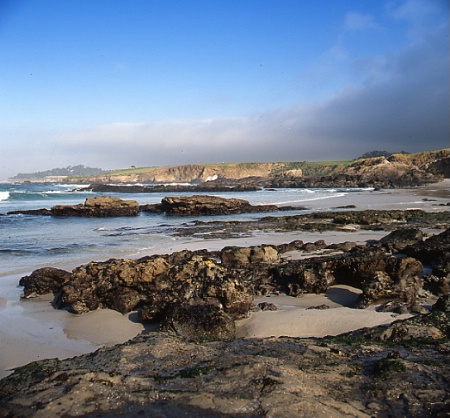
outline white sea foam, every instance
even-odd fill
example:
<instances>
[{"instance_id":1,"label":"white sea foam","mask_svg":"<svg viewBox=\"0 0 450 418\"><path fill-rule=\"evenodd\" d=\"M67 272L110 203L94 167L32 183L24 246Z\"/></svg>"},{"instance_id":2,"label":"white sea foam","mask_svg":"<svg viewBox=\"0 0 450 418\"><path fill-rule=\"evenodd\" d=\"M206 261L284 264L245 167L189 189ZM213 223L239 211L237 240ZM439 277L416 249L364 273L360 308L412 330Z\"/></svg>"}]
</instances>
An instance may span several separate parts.
<instances>
[{"instance_id":1,"label":"white sea foam","mask_svg":"<svg viewBox=\"0 0 450 418\"><path fill-rule=\"evenodd\" d=\"M5 201L9 199L10 195L10 193L6 191L1 191L0 194L0 201Z\"/></svg>"},{"instance_id":2,"label":"white sea foam","mask_svg":"<svg viewBox=\"0 0 450 418\"><path fill-rule=\"evenodd\" d=\"M274 202L273 204L277 205L281 205L298 203L302 203L314 201L321 200L336 198L342 197L346 196L347 193L337 193L335 194L325 195L314 197L305 197L301 199L290 200L284 201Z\"/></svg>"}]
</instances>

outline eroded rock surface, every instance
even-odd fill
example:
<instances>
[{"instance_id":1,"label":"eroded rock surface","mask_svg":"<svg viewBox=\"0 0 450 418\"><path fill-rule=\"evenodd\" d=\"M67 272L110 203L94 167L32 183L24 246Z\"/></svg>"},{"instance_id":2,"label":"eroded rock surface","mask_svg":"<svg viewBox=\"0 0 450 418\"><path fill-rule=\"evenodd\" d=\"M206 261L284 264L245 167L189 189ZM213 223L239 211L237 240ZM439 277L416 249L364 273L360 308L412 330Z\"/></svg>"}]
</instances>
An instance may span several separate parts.
<instances>
[{"instance_id":1,"label":"eroded rock surface","mask_svg":"<svg viewBox=\"0 0 450 418\"><path fill-rule=\"evenodd\" d=\"M137 216L139 213L139 203L133 200L123 200L119 198L104 196L106 197L101 197L87 198L84 204L82 204L71 206L53 206L50 212L52 216L61 217L73 216L78 217L104 217L127 216Z\"/></svg>"},{"instance_id":2,"label":"eroded rock surface","mask_svg":"<svg viewBox=\"0 0 450 418\"><path fill-rule=\"evenodd\" d=\"M19 284L20 286L24 286L23 298L30 298L51 293L56 292L67 282L71 279L71 273L64 270L51 267L45 267L33 271L29 276L25 276L20 279Z\"/></svg>"},{"instance_id":3,"label":"eroded rock surface","mask_svg":"<svg viewBox=\"0 0 450 418\"><path fill-rule=\"evenodd\" d=\"M402 237L398 245L392 234L389 239L366 246L349 246L350 250L345 251L345 246L339 254L326 255L297 260L282 259L280 253L296 246L306 253L310 250L308 244L296 242L279 246L227 247L220 252L196 251L183 251L167 255L156 255L135 260L112 259L105 262L92 262L76 268L70 273L48 269L39 269L21 280L25 296L52 292L56 294L55 305L78 314L101 308L111 308L123 313L138 309L143 321L158 321L164 318L171 306L179 304L206 304L218 306L234 318L244 317L248 313L254 296L260 296L279 291L295 297L308 293L325 293L330 286L338 284L348 285L362 290L358 306L363 308L371 304L392 303L384 309L396 312L420 312L417 302L418 295L427 290L439 295L448 293L449 279L445 269L434 269L432 276L423 276L423 263L416 258L390 253L394 248L406 248L412 253L415 246L407 245ZM448 230L422 242L418 240L417 249L429 245L435 250L421 255L429 264L442 262L442 251L447 251L445 246L448 238ZM326 243L319 242L312 244L317 250L326 247ZM393 302L400 305L392 309Z\"/></svg>"},{"instance_id":4,"label":"eroded rock surface","mask_svg":"<svg viewBox=\"0 0 450 418\"><path fill-rule=\"evenodd\" d=\"M242 199L228 198L224 198L215 196L199 195L191 196L167 197L162 199L161 204L141 206L141 210L148 212L165 213L172 215L192 216L193 215L216 215L233 214L263 212L273 212L278 210L278 207L274 205L252 205L247 201Z\"/></svg>"},{"instance_id":5,"label":"eroded rock surface","mask_svg":"<svg viewBox=\"0 0 450 418\"><path fill-rule=\"evenodd\" d=\"M137 337L124 344L98 350L94 353L65 360L46 360L32 363L19 369L0 383L0 415L10 417L46 417L50 416L119 417L157 416L162 418L187 417L330 417L382 417L405 416L415 418L447 416L450 406L450 376L448 333L445 328L450 318L448 312L421 316L376 328L323 339L270 338L196 343L170 333L153 333Z\"/></svg>"}]
</instances>

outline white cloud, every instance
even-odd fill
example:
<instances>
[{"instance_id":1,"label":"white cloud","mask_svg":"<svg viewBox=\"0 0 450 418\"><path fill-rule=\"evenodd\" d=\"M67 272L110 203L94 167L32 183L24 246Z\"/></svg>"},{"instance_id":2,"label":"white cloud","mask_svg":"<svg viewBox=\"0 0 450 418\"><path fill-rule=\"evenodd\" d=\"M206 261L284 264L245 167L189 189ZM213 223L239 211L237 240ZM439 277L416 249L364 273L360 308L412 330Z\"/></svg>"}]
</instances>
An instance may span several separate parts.
<instances>
[{"instance_id":1,"label":"white cloud","mask_svg":"<svg viewBox=\"0 0 450 418\"><path fill-rule=\"evenodd\" d=\"M379 26L376 24L373 16L369 14L362 14L354 12L351 12L346 15L344 25L344 29L351 31L355 31L371 29L377 29Z\"/></svg>"}]
</instances>

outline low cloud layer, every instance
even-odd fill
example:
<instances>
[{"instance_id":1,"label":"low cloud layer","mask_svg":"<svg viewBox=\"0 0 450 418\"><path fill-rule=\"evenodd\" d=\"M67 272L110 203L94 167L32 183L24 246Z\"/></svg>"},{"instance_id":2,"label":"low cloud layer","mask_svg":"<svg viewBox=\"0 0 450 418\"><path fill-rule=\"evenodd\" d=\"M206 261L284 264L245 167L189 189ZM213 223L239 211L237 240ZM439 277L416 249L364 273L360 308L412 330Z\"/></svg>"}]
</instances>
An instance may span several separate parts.
<instances>
[{"instance_id":1,"label":"low cloud layer","mask_svg":"<svg viewBox=\"0 0 450 418\"><path fill-rule=\"evenodd\" d=\"M133 124L116 124L96 127L85 131L63 134L56 140L62 144L63 153L76 154L91 163L98 161L109 162L108 166L155 165L231 161L268 161L341 159L354 158L366 151L374 149L415 152L449 147L449 132L448 111L449 107L448 56L438 53L446 47L446 40L437 34L420 44L416 44L407 51L370 62L360 63L371 76L364 85L344 89L331 98L315 105L300 106L234 119L224 119Z\"/></svg>"}]
</instances>

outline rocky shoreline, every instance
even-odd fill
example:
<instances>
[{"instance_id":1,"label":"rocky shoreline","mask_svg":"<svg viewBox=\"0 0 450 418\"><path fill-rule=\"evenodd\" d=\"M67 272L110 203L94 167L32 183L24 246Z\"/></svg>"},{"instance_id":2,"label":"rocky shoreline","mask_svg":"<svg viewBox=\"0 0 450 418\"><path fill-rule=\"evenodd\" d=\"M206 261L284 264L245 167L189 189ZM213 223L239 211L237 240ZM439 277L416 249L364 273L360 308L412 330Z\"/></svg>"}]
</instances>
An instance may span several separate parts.
<instances>
[{"instance_id":1,"label":"rocky shoreline","mask_svg":"<svg viewBox=\"0 0 450 418\"><path fill-rule=\"evenodd\" d=\"M299 210L302 208L294 207L279 207L275 205L251 205L247 200L203 195L195 195L185 197L181 196L177 197L164 197L159 204L154 204L140 205L136 200L125 200L115 197L105 196L101 197L87 198L84 204L70 205L61 205L55 206L50 209L45 208L32 210L9 211L6 215L34 215L60 217L105 217L138 216L141 212L182 216L226 215L231 214L274 212L281 210Z\"/></svg>"},{"instance_id":2,"label":"rocky shoreline","mask_svg":"<svg viewBox=\"0 0 450 418\"><path fill-rule=\"evenodd\" d=\"M21 279L25 300L52 294L54 307L71 311L80 319L106 308L133 315L135 320L158 325L159 332L150 327L128 342L65 360L50 359L29 363L0 381L0 416L11 417L49 416L120 417L156 416L161 417L349 417L446 417L450 408L449 357L450 351L450 210L427 200L427 210L360 210L352 204L326 212L310 212L292 215L276 214L263 215L258 221L191 221L168 230L173 236L195 236L202 240L231 238L271 233L314 232L322 238L310 242L297 239L274 245L230 246L216 250L183 250L132 259L113 259L81 265L70 271L50 267L36 270ZM382 325L322 338L294 338L295 333L271 333L270 319L265 319L268 333L258 339L238 332L239 324L260 314L277 315L276 294L296 300L335 290L335 286L350 286L359 291L352 303L343 309L389 316L389 322ZM330 298L310 306L306 312L323 312L321 319L343 315L342 310L330 309ZM224 201L212 207L193 198L188 205L201 214L223 213ZM358 231L385 231L382 238L358 241ZM290 307L285 313L288 321L303 321ZM178 214L186 213L186 201L178 201ZM345 238L330 244L326 236L341 237L345 233Z\"/></svg>"},{"instance_id":3,"label":"rocky shoreline","mask_svg":"<svg viewBox=\"0 0 450 418\"><path fill-rule=\"evenodd\" d=\"M54 305L78 313L106 306L124 313L138 308L141 321L160 321L163 331L143 334L126 343L72 359L39 361L20 368L0 383L0 415L11 417L34 416L137 416L152 414L163 417L188 416L212 417L375 416L446 417L450 406L449 366L450 308L450 223L446 212L423 214L418 211L380 212L374 213L333 212L334 220L324 224L332 225L344 216L345 221L393 230L386 237L363 246L350 242L328 245L323 241L249 247L227 247L219 251L185 251L133 260L113 260L90 263L67 272L50 268L38 270L21 280L25 297L54 292ZM244 317L257 307L251 302L255 296L282 293L297 297L309 293L321 293L336 284L348 284L362 291L356 307L375 306L384 312L413 314L412 318L370 329L364 329L334 337L302 339L286 337L258 339L235 338L234 320ZM419 227L436 226L439 221L443 232L428 237ZM280 256L294 250L305 255L301 260L289 260ZM434 297L431 312L424 302ZM293 223L289 216L278 223Z\"/></svg>"},{"instance_id":4,"label":"rocky shoreline","mask_svg":"<svg viewBox=\"0 0 450 418\"><path fill-rule=\"evenodd\" d=\"M204 342L200 344L169 333L144 334L124 344L99 350L92 354L67 360L49 360L28 364L3 381L0 390L0 415L7 417L54 416L113 417L154 416L172 418L181 416L192 417L326 417L390 417L395 416L424 417L446 417L450 406L448 377L450 373L448 358L450 351L448 340L430 340L427 335L421 337L416 331L431 326L448 333L449 313L437 312L372 330L321 339L275 338Z\"/></svg>"}]
</instances>

